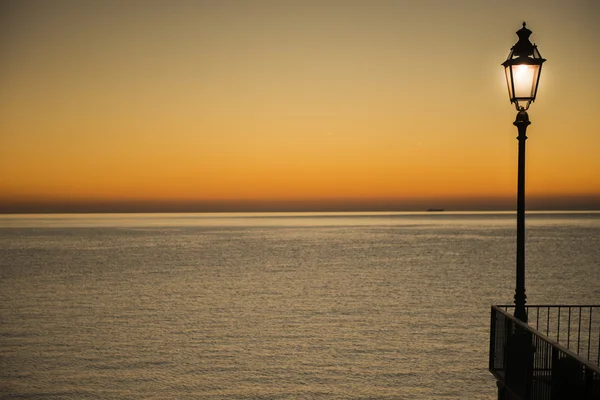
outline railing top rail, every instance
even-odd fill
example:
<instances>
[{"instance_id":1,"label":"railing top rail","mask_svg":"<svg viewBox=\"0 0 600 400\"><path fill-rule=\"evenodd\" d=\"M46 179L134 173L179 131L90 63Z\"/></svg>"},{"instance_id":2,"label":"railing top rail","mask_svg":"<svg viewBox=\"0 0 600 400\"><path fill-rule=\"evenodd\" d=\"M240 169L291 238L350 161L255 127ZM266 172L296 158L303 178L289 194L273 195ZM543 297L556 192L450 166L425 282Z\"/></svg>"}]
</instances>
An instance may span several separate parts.
<instances>
[{"instance_id":1,"label":"railing top rail","mask_svg":"<svg viewBox=\"0 0 600 400\"><path fill-rule=\"evenodd\" d=\"M556 342L555 342L548 338L543 334L530 326L526 323L519 320L502 309L501 306L492 305L492 309L494 309L513 321L516 325L521 327L522 329L527 330L531 332L550 345L569 355L571 357L575 359L600 375L600 367L593 365L591 362L576 354L570 350Z\"/></svg>"},{"instance_id":2,"label":"railing top rail","mask_svg":"<svg viewBox=\"0 0 600 400\"><path fill-rule=\"evenodd\" d=\"M560 307L563 308L567 307L576 308L600 308L600 305L582 305L564 304L566 305L561 304L557 305L558 304L526 304L526 306L524 307L538 308L542 307L547 308L556 308ZM514 303L509 305L495 305L496 307L509 308L513 308L515 307Z\"/></svg>"}]
</instances>

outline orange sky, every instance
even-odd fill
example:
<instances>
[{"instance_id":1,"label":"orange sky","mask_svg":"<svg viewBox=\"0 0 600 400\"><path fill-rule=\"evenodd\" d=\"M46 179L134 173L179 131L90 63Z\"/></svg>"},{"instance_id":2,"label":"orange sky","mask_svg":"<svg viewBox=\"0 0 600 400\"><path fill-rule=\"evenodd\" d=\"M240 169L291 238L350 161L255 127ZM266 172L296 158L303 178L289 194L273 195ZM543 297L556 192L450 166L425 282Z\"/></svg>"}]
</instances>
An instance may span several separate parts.
<instances>
[{"instance_id":1,"label":"orange sky","mask_svg":"<svg viewBox=\"0 0 600 400\"><path fill-rule=\"evenodd\" d=\"M25 1L6 2L1 6L0 41L3 58L0 70L0 212L19 211L153 209L193 210L302 209L421 209L431 207L482 209L513 207L516 185L517 148L514 107L508 101L501 63L518 37L514 33L525 19L542 56L546 58L537 101L531 106L527 161L527 196L532 208L600 208L600 35L600 3L596 1L407 1L133 1L129 2Z\"/></svg>"}]
</instances>

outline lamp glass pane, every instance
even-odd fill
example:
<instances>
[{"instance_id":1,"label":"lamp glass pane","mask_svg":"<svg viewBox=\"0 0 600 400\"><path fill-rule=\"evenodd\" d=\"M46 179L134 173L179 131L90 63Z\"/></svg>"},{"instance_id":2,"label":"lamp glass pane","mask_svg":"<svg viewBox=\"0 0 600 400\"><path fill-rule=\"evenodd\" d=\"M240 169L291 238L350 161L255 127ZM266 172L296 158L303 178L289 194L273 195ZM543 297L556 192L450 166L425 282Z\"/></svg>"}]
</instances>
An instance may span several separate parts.
<instances>
[{"instance_id":1,"label":"lamp glass pane","mask_svg":"<svg viewBox=\"0 0 600 400\"><path fill-rule=\"evenodd\" d=\"M541 66L537 65L520 64L511 66L514 89L514 98L523 99L533 98L535 94L535 90L539 68Z\"/></svg>"},{"instance_id":2,"label":"lamp glass pane","mask_svg":"<svg viewBox=\"0 0 600 400\"><path fill-rule=\"evenodd\" d=\"M534 100L537 94L537 90L538 88L542 65L537 65L533 67L535 67L533 87L532 90L532 96Z\"/></svg>"},{"instance_id":3,"label":"lamp glass pane","mask_svg":"<svg viewBox=\"0 0 600 400\"><path fill-rule=\"evenodd\" d=\"M511 99L511 103L514 97L512 85L511 68L510 66L506 66L505 69L506 80L508 88L509 98Z\"/></svg>"}]
</instances>

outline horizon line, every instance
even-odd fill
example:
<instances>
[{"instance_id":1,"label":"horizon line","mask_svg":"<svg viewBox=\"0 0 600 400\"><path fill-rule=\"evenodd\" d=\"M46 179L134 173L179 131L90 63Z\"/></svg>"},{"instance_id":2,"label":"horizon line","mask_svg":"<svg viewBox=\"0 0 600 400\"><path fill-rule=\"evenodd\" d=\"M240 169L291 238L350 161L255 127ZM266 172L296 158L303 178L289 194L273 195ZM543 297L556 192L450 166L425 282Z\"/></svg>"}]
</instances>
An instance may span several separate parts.
<instances>
[{"instance_id":1,"label":"horizon line","mask_svg":"<svg viewBox=\"0 0 600 400\"><path fill-rule=\"evenodd\" d=\"M98 215L107 214L305 214L318 214L329 213L333 214L350 213L364 213L383 214L388 213L395 214L406 213L439 215L442 214L456 214L479 213L485 214L500 213L517 213L516 209L436 209L432 210L424 209L417 210L397 209L391 210L360 209L352 210L348 209L340 210L335 209L321 210L255 210L195 211L191 210L187 211L174 210L164 211L152 211L146 210L142 211L116 210L91 211L83 210L59 211L39 211L31 212L9 211L0 211L0 216L13 215L65 215L74 214L78 215L87 214L94 214ZM564 209L548 209L544 208L536 209L528 209L525 213L571 213L575 214L580 213L600 213L600 207L598 208Z\"/></svg>"},{"instance_id":2,"label":"horizon line","mask_svg":"<svg viewBox=\"0 0 600 400\"><path fill-rule=\"evenodd\" d=\"M433 210L439 210L460 212L493 211L516 211L516 199L512 196L487 196L465 197L420 196L412 198L339 198L263 199L128 199L0 199L0 214L74 214L91 213L95 214L112 213L208 213L245 212L415 212ZM540 195L528 197L526 209L530 211L591 211L600 210L600 195Z\"/></svg>"}]
</instances>

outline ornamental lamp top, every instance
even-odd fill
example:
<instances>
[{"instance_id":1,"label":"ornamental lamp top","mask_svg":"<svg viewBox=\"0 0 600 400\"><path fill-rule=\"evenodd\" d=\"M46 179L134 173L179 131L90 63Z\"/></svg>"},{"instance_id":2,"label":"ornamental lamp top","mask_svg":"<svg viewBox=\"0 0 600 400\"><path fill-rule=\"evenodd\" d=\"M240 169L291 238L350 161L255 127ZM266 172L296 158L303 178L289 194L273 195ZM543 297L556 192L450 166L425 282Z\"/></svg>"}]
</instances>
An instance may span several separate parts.
<instances>
[{"instance_id":1,"label":"ornamental lamp top","mask_svg":"<svg viewBox=\"0 0 600 400\"><path fill-rule=\"evenodd\" d=\"M531 43L529 39L532 33L526 26L524 21L522 28L516 32L519 38L517 42L511 49L507 58L502 64L504 66L509 94L510 101L515 104L517 110L522 111L527 110L536 97L539 81L541 74L542 65L546 60L542 58L536 45Z\"/></svg>"}]
</instances>

